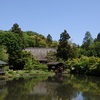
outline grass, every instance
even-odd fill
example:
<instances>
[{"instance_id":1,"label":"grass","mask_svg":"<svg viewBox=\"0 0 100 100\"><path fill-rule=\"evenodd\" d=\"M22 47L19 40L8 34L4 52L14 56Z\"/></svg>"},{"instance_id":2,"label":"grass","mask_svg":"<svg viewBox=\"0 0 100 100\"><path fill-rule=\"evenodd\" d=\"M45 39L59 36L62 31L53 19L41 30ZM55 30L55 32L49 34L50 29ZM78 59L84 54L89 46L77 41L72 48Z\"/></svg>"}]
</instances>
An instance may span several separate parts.
<instances>
[{"instance_id":1,"label":"grass","mask_svg":"<svg viewBox=\"0 0 100 100\"><path fill-rule=\"evenodd\" d=\"M0 78L4 78L8 80L11 79L16 78L20 78L23 77L21 78L33 77L37 75L42 75L51 76L55 74L54 72L50 72L41 70L18 70L14 71L12 70L8 70L10 71L6 71L5 75L1 76L0 77Z\"/></svg>"}]
</instances>

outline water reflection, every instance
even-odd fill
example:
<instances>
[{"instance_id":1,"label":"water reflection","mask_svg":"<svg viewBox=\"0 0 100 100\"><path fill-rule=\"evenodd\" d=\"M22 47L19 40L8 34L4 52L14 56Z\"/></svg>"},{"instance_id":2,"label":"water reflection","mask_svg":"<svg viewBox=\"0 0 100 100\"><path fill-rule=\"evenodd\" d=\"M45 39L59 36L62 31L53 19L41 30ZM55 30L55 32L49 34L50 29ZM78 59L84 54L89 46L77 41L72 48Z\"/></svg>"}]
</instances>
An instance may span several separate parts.
<instances>
[{"instance_id":1,"label":"water reflection","mask_svg":"<svg viewBox=\"0 0 100 100\"><path fill-rule=\"evenodd\" d=\"M59 75L51 77L41 76L36 76L29 78L25 79L23 78L15 79L7 81L3 80L0 80L0 100L100 100L100 77L91 77L75 75Z\"/></svg>"}]
</instances>

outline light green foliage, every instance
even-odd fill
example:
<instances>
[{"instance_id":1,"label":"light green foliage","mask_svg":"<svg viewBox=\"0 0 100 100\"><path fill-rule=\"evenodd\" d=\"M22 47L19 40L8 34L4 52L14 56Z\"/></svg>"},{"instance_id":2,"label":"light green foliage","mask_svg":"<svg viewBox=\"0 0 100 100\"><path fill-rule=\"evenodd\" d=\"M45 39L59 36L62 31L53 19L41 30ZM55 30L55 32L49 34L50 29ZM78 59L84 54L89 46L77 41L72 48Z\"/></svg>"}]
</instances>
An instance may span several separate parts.
<instances>
[{"instance_id":1,"label":"light green foliage","mask_svg":"<svg viewBox=\"0 0 100 100\"><path fill-rule=\"evenodd\" d=\"M57 47L58 46L58 42L57 41L53 41L51 36L52 35L48 34L47 38L41 34L40 34L36 32L30 31L25 31L27 32L23 32L23 36L25 44L24 43L25 46L23 47Z\"/></svg>"},{"instance_id":2,"label":"light green foliage","mask_svg":"<svg viewBox=\"0 0 100 100\"><path fill-rule=\"evenodd\" d=\"M79 55L84 55L89 57L93 56L98 57L100 57L100 33L98 34L96 39L94 39L94 42L91 38L91 36L89 32L86 36L87 37L83 39L86 39L84 41L84 45L83 43L79 52ZM89 37L89 35L90 35L90 36ZM91 41L91 42L90 43L90 41Z\"/></svg>"},{"instance_id":3,"label":"light green foliage","mask_svg":"<svg viewBox=\"0 0 100 100\"><path fill-rule=\"evenodd\" d=\"M81 58L77 58L72 60L69 60L66 62L66 66L70 69L72 73L83 74L96 75L100 76L100 58L92 57L81 56Z\"/></svg>"},{"instance_id":4,"label":"light green foliage","mask_svg":"<svg viewBox=\"0 0 100 100\"><path fill-rule=\"evenodd\" d=\"M8 56L7 51L5 46L0 46L0 60L7 61L8 61Z\"/></svg>"},{"instance_id":5,"label":"light green foliage","mask_svg":"<svg viewBox=\"0 0 100 100\"><path fill-rule=\"evenodd\" d=\"M22 59L25 65L24 64L24 69L33 70L31 69L38 70L47 70L47 66L44 64L42 64L35 60L33 56L30 52L24 51L23 50L22 56L23 58Z\"/></svg>"},{"instance_id":6,"label":"light green foliage","mask_svg":"<svg viewBox=\"0 0 100 100\"><path fill-rule=\"evenodd\" d=\"M84 50L84 55L89 56L91 56L100 57L100 42L98 41L94 42L93 42L87 51Z\"/></svg>"},{"instance_id":7,"label":"light green foliage","mask_svg":"<svg viewBox=\"0 0 100 100\"><path fill-rule=\"evenodd\" d=\"M88 31L87 31L83 40L82 48L84 48L86 50L90 49L89 48L89 47L93 41L93 39L90 32Z\"/></svg>"},{"instance_id":8,"label":"light green foliage","mask_svg":"<svg viewBox=\"0 0 100 100\"><path fill-rule=\"evenodd\" d=\"M58 44L58 42L56 41L52 41L51 47L57 48Z\"/></svg>"},{"instance_id":9,"label":"light green foliage","mask_svg":"<svg viewBox=\"0 0 100 100\"><path fill-rule=\"evenodd\" d=\"M45 64L39 63L35 63L33 67L34 67L34 70L40 70L47 71L47 65Z\"/></svg>"},{"instance_id":10,"label":"light green foliage","mask_svg":"<svg viewBox=\"0 0 100 100\"><path fill-rule=\"evenodd\" d=\"M49 62L53 62L57 61L56 52L51 51L47 53L47 61Z\"/></svg>"},{"instance_id":11,"label":"light green foliage","mask_svg":"<svg viewBox=\"0 0 100 100\"><path fill-rule=\"evenodd\" d=\"M22 57L23 61L25 65L24 64L24 69L29 69L29 70L33 69L33 65L35 62L35 60L33 56L30 52L24 51L23 50Z\"/></svg>"}]
</instances>

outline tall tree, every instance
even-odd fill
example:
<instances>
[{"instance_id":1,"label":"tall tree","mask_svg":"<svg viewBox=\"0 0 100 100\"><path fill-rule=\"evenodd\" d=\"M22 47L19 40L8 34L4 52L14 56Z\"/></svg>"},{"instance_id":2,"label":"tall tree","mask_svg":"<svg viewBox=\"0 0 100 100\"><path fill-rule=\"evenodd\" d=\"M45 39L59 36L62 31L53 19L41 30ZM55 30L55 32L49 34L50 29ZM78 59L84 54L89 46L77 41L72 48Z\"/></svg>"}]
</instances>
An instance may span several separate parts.
<instances>
[{"instance_id":1,"label":"tall tree","mask_svg":"<svg viewBox=\"0 0 100 100\"><path fill-rule=\"evenodd\" d=\"M60 36L59 43L57 51L57 57L62 58L64 60L68 60L69 57L71 57L71 53L70 50L71 52L71 47L68 42L68 41L70 38L70 37L66 30L63 30L65 31L61 33Z\"/></svg>"},{"instance_id":2,"label":"tall tree","mask_svg":"<svg viewBox=\"0 0 100 100\"><path fill-rule=\"evenodd\" d=\"M90 45L92 44L93 40L93 39L90 32L88 30L85 34L85 36L83 40L82 48L86 49L87 50L88 50Z\"/></svg>"},{"instance_id":3,"label":"tall tree","mask_svg":"<svg viewBox=\"0 0 100 100\"><path fill-rule=\"evenodd\" d=\"M47 37L47 42L48 46L51 46L52 42L52 38L50 34L48 34Z\"/></svg>"},{"instance_id":4,"label":"tall tree","mask_svg":"<svg viewBox=\"0 0 100 100\"><path fill-rule=\"evenodd\" d=\"M20 27L19 29L19 25L16 23L12 25L14 26L11 28L12 33L13 32L16 33L20 36L22 36L22 31Z\"/></svg>"},{"instance_id":5,"label":"tall tree","mask_svg":"<svg viewBox=\"0 0 100 100\"><path fill-rule=\"evenodd\" d=\"M21 29L20 27L19 29L19 25L17 23L13 24L13 27L11 28L11 32L16 33L14 34L18 34L22 41L22 45L23 43L22 47L24 50L25 46L25 39L23 35L23 33Z\"/></svg>"},{"instance_id":6,"label":"tall tree","mask_svg":"<svg viewBox=\"0 0 100 100\"><path fill-rule=\"evenodd\" d=\"M14 69L20 69L24 68L24 64L22 60L22 41L20 37L19 38L18 34L14 34L11 32L5 32L2 34L0 34L0 45L3 45L7 47L7 52L9 55L8 59L9 65L15 66L14 67Z\"/></svg>"}]
</instances>

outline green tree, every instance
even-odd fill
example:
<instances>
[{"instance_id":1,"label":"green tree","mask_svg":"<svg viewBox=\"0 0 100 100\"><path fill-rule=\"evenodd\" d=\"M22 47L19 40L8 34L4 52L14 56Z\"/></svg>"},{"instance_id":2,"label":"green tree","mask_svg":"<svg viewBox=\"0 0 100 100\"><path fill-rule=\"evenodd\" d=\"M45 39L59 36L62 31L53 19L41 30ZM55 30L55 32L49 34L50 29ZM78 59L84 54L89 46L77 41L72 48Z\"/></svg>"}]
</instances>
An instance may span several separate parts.
<instances>
[{"instance_id":1,"label":"green tree","mask_svg":"<svg viewBox=\"0 0 100 100\"><path fill-rule=\"evenodd\" d=\"M26 44L28 45L25 46L30 47L34 47L35 45L35 41L32 37L28 37L26 40Z\"/></svg>"},{"instance_id":2,"label":"green tree","mask_svg":"<svg viewBox=\"0 0 100 100\"><path fill-rule=\"evenodd\" d=\"M57 50L57 56L58 58L62 58L64 60L68 60L69 57L70 59L71 55L71 47L68 42L68 41L70 38L70 37L66 30L63 30L65 31L60 34L59 44Z\"/></svg>"},{"instance_id":3,"label":"green tree","mask_svg":"<svg viewBox=\"0 0 100 100\"><path fill-rule=\"evenodd\" d=\"M7 52L8 54L12 54L13 52L17 52L16 53L20 51L22 51L22 41L20 37L16 34L14 34L11 32L4 32L0 34L0 43L1 45L5 45L7 48Z\"/></svg>"},{"instance_id":4,"label":"green tree","mask_svg":"<svg viewBox=\"0 0 100 100\"><path fill-rule=\"evenodd\" d=\"M98 42L96 41L100 42L100 33L98 33L97 38L93 41L96 42Z\"/></svg>"},{"instance_id":5,"label":"green tree","mask_svg":"<svg viewBox=\"0 0 100 100\"><path fill-rule=\"evenodd\" d=\"M40 38L37 36L35 36L35 47L39 47Z\"/></svg>"},{"instance_id":6,"label":"green tree","mask_svg":"<svg viewBox=\"0 0 100 100\"><path fill-rule=\"evenodd\" d=\"M14 69L18 69L16 68L21 69L24 67L24 64L22 60L22 41L20 37L19 38L18 34L14 34L11 32L3 32L3 35L1 32L0 37L0 45L3 45L7 47L7 52L9 55L8 59L10 60L8 60L9 64L10 65L14 66Z\"/></svg>"},{"instance_id":7,"label":"green tree","mask_svg":"<svg viewBox=\"0 0 100 100\"><path fill-rule=\"evenodd\" d=\"M51 46L52 42L52 38L50 34L48 34L47 37L47 42L48 46Z\"/></svg>"},{"instance_id":8,"label":"green tree","mask_svg":"<svg viewBox=\"0 0 100 100\"><path fill-rule=\"evenodd\" d=\"M90 45L92 44L93 40L93 39L90 32L88 30L85 34L85 36L83 40L82 48L85 48L83 49L88 50Z\"/></svg>"},{"instance_id":9,"label":"green tree","mask_svg":"<svg viewBox=\"0 0 100 100\"><path fill-rule=\"evenodd\" d=\"M92 44L90 47L89 52L89 56L91 56L100 57L100 42L98 41L97 41L93 43Z\"/></svg>"},{"instance_id":10,"label":"green tree","mask_svg":"<svg viewBox=\"0 0 100 100\"><path fill-rule=\"evenodd\" d=\"M17 33L19 36L22 36L23 31L22 33L21 28L18 27L20 26L16 23L12 25L14 26L11 28L11 32Z\"/></svg>"}]
</instances>

